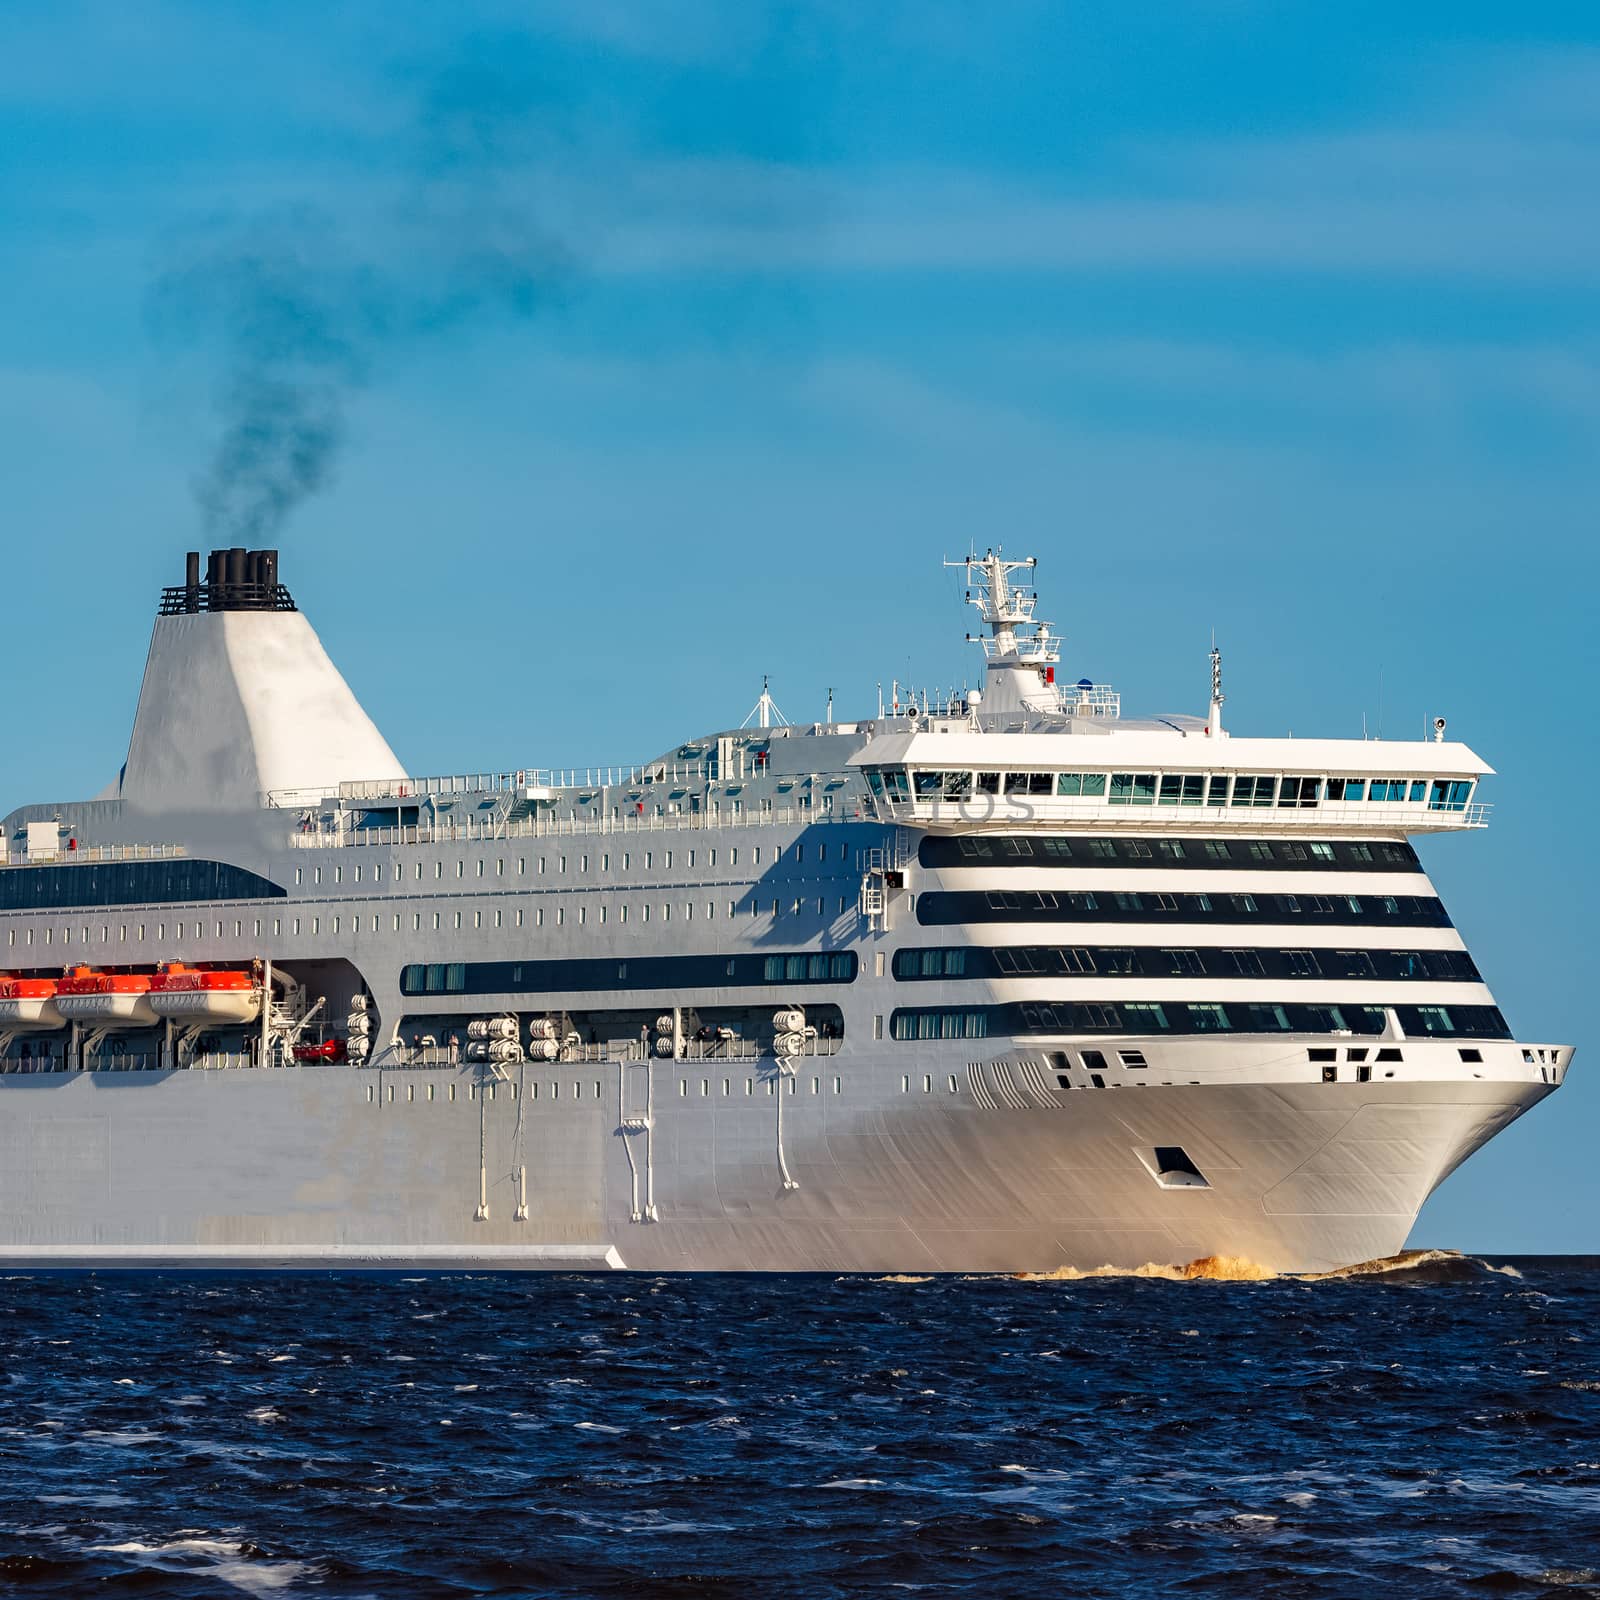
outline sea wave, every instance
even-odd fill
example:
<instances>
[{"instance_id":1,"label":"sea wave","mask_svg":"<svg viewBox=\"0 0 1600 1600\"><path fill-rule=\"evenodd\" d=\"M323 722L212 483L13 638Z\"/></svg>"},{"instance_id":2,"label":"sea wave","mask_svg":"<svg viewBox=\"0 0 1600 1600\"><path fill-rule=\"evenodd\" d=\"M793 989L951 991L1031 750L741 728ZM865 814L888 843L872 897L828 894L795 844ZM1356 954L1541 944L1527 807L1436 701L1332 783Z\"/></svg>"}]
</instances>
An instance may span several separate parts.
<instances>
[{"instance_id":1,"label":"sea wave","mask_svg":"<svg viewBox=\"0 0 1600 1600\"><path fill-rule=\"evenodd\" d=\"M793 1600L906 1588L926 1594L1300 1596L1307 1600L1402 1594L1408 1599L1597 1593L1594 1528L1600 1511L1600 1264L1517 1259L1519 1278L1474 1255L1421 1250L1310 1279L1267 1279L1237 1260L1066 1272L1019 1283L1005 1275L549 1277L437 1275L424 1291L383 1278L138 1275L42 1279L0 1299L6 1426L0 1439L0 1593L75 1600L84 1595L312 1597L744 1595ZM1161 1288L1171 1282L1219 1284L1211 1293ZM226 1338L237 1364L210 1358Z\"/></svg>"},{"instance_id":2,"label":"sea wave","mask_svg":"<svg viewBox=\"0 0 1600 1600\"><path fill-rule=\"evenodd\" d=\"M1089 1269L1064 1265L1050 1270L1012 1274L1019 1281L1037 1282L1106 1279L1139 1279L1181 1282L1287 1282L1312 1283L1370 1278L1397 1281L1441 1283L1476 1280L1488 1274L1518 1279L1523 1275L1513 1266L1500 1265L1455 1251L1440 1249L1419 1249L1319 1272L1280 1273L1244 1257L1214 1254L1181 1264L1149 1262L1129 1268L1106 1264ZM877 1281L926 1281L888 1277Z\"/></svg>"}]
</instances>

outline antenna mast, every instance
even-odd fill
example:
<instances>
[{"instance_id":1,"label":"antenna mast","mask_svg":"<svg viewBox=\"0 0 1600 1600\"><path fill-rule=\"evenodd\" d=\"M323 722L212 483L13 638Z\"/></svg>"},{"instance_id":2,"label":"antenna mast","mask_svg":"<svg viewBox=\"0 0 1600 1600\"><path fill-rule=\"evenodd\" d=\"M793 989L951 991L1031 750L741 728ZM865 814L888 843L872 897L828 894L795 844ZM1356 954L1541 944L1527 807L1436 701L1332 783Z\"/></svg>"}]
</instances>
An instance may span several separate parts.
<instances>
[{"instance_id":1,"label":"antenna mast","mask_svg":"<svg viewBox=\"0 0 1600 1600\"><path fill-rule=\"evenodd\" d=\"M770 694L768 676L764 674L762 690L757 702L740 726L745 729L754 721L759 728L766 729L776 726L789 726L788 721L777 707Z\"/></svg>"}]
</instances>

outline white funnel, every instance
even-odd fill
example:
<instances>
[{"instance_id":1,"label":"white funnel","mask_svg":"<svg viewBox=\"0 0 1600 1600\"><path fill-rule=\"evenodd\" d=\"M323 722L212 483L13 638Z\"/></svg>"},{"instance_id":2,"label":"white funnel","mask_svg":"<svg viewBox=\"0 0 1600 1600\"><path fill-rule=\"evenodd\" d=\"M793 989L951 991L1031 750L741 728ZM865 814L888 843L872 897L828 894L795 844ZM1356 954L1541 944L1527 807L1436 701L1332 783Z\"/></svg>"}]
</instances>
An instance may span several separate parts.
<instances>
[{"instance_id":1,"label":"white funnel","mask_svg":"<svg viewBox=\"0 0 1600 1600\"><path fill-rule=\"evenodd\" d=\"M160 616L155 625L127 760L116 793L135 807L155 811L256 808L266 792L299 788L331 794L342 780L399 778L405 771L328 656L306 618L294 609L234 609L222 607Z\"/></svg>"}]
</instances>

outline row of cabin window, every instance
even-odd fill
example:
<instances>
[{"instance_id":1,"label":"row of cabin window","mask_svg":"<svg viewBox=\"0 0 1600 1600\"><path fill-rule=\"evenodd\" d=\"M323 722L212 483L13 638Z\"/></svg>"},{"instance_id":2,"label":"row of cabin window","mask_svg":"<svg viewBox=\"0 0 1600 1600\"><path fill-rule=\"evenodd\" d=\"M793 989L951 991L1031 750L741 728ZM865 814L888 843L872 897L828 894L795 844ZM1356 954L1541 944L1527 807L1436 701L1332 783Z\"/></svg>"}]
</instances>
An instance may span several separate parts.
<instances>
[{"instance_id":1,"label":"row of cabin window","mask_svg":"<svg viewBox=\"0 0 1600 1600\"><path fill-rule=\"evenodd\" d=\"M332 933L381 932L386 924L392 932L455 929L514 928L568 925L567 907L558 904L547 917L546 907L480 910L447 912L339 913L253 919L251 937L262 937L268 925L274 938L288 928L292 935ZM636 907L635 924L650 924L654 908L656 921L694 921L703 912L704 920L716 919L718 901L644 903ZM727 918L812 916L810 898L751 900L743 909L737 901L727 901ZM142 923L99 924L99 944L144 942L151 925ZM55 927L7 929L8 949L57 944ZM174 941L207 938L207 922L179 920L172 924ZM76 931L71 924L61 927L59 943L65 946L94 943L91 924L83 924ZM579 903L571 922L580 926L589 923L589 906ZM151 936L157 943L167 940L168 923L156 922ZM598 925L610 925L610 908L606 902L596 907ZM617 906L616 924L630 925L629 903ZM827 898L817 897L814 915L820 919L830 915ZM246 920L232 919L232 937L244 938ZM216 939L227 937L228 921L216 920L213 925ZM845 915L853 902L847 897L837 898L837 915Z\"/></svg>"},{"instance_id":2,"label":"row of cabin window","mask_svg":"<svg viewBox=\"0 0 1600 1600\"><path fill-rule=\"evenodd\" d=\"M900 1009L890 1015L891 1038L903 1041L1089 1033L1345 1033L1375 1037L1383 1032L1387 1021L1383 1007L1292 1003L1225 1003L1123 1002L1106 1001L1050 1004L1016 1003L989 1006ZM1510 1038L1510 1029L1496 1006L1432 1006L1393 1007L1404 1033L1410 1036L1459 1036L1473 1038Z\"/></svg>"},{"instance_id":3,"label":"row of cabin window","mask_svg":"<svg viewBox=\"0 0 1600 1600\"><path fill-rule=\"evenodd\" d=\"M1081 866L1176 866L1223 869L1243 867L1292 869L1419 870L1418 858L1410 845L1400 841L1206 840L963 834L954 836L926 835L919 844L919 864L932 867L986 864L1028 866L1070 864Z\"/></svg>"},{"instance_id":4,"label":"row of cabin window","mask_svg":"<svg viewBox=\"0 0 1600 1600\"><path fill-rule=\"evenodd\" d=\"M284 897L285 889L255 873L228 863L185 857L157 860L8 867L0 873L0 912L188 902L210 902Z\"/></svg>"},{"instance_id":5,"label":"row of cabin window","mask_svg":"<svg viewBox=\"0 0 1600 1600\"><path fill-rule=\"evenodd\" d=\"M1323 802L1396 801L1427 805L1434 810L1457 811L1466 809L1473 782L1416 778L1357 778L1239 774L977 772L962 770L916 770L909 775L902 769L866 769L872 792L893 801L964 801L981 797L1098 798L1115 805L1155 805L1180 807L1311 808Z\"/></svg>"},{"instance_id":6,"label":"row of cabin window","mask_svg":"<svg viewBox=\"0 0 1600 1600\"><path fill-rule=\"evenodd\" d=\"M1232 923L1306 920L1338 925L1385 921L1395 926L1450 926L1450 921L1440 901L1434 897L1374 895L1318 895L1110 891L980 890L976 891L927 891L916 898L915 913L919 924L930 925L1042 920L1134 921L1155 920Z\"/></svg>"},{"instance_id":7,"label":"row of cabin window","mask_svg":"<svg viewBox=\"0 0 1600 1600\"><path fill-rule=\"evenodd\" d=\"M1302 949L1017 946L1013 947L937 947L896 951L892 975L902 982L954 978L1057 977L1104 975L1159 977L1351 979L1480 982L1482 977L1468 953L1460 950L1419 951L1382 949L1320 950Z\"/></svg>"},{"instance_id":8,"label":"row of cabin window","mask_svg":"<svg viewBox=\"0 0 1600 1600\"><path fill-rule=\"evenodd\" d=\"M569 856L563 855L495 859L491 865L487 857L477 859L475 878L569 874ZM344 864L295 868L295 884L313 883L323 884L325 870L331 883L344 883ZM805 864L807 845L798 841L785 850L783 846L771 847L766 854L770 866L786 860L797 866ZM675 851L640 851L643 870L655 870L654 856L658 853L664 857L661 870L673 870ZM386 882L384 862L366 864L366 882ZM587 874L591 868L591 853L578 851L573 858L573 872ZM598 870L603 874L612 872L612 852L597 852ZM829 858L827 841L815 841L815 863L825 865ZM402 882L407 875L404 863L393 864L387 881ZM632 870L634 851L617 852L622 873ZM740 861L740 846L728 846L726 866L737 867ZM752 845L749 866L763 866L763 846ZM705 851L707 869L719 866L719 848L711 847ZM432 863L434 880L445 879L447 862L438 858ZM697 868L698 848L688 848L684 870ZM466 879L467 859L454 860L454 878ZM412 863L412 881L423 880L425 863L420 860ZM350 866L350 882L363 882L363 863ZM848 861L847 848L837 845L834 858L844 864Z\"/></svg>"},{"instance_id":9,"label":"row of cabin window","mask_svg":"<svg viewBox=\"0 0 1600 1600\"><path fill-rule=\"evenodd\" d=\"M543 993L807 983L851 983L857 976L858 956L850 950L769 954L650 956L619 960L611 958L570 958L508 962L411 963L402 969L400 985L403 995L532 992Z\"/></svg>"}]
</instances>

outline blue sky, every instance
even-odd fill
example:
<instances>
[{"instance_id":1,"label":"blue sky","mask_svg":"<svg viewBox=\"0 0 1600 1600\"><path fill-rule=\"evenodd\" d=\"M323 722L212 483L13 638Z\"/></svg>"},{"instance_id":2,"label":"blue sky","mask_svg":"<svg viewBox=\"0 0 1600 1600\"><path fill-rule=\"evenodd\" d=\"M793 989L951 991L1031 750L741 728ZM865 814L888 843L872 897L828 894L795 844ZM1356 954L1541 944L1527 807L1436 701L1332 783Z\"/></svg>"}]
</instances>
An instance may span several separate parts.
<instances>
[{"instance_id":1,"label":"blue sky","mask_svg":"<svg viewBox=\"0 0 1600 1600\"><path fill-rule=\"evenodd\" d=\"M766 672L790 717L869 708L878 680L974 681L958 585L937 563L975 541L1039 555L1045 609L1067 638L1066 668L1117 684L1130 708L1201 710L1211 629L1226 649L1230 725L1243 732L1415 735L1438 713L1498 769L1488 833L1424 844L1426 861L1512 1022L1525 1036L1581 1046L1569 1085L1456 1175L1423 1213L1417 1240L1484 1250L1600 1250L1600 1091L1587 1050L1594 854L1566 807L1600 788L1590 731L1600 406L1600 19L1579 5L1041 4L640 4L62 4L0 11L0 463L13 716L1 806L93 792L122 758L155 593L206 534L194 491L214 460L243 337L215 265L266 258L328 337L289 359L321 381L343 442L276 534L287 580L404 761L422 771L632 759L745 714ZM277 323L250 322L243 343L281 372Z\"/></svg>"}]
</instances>

